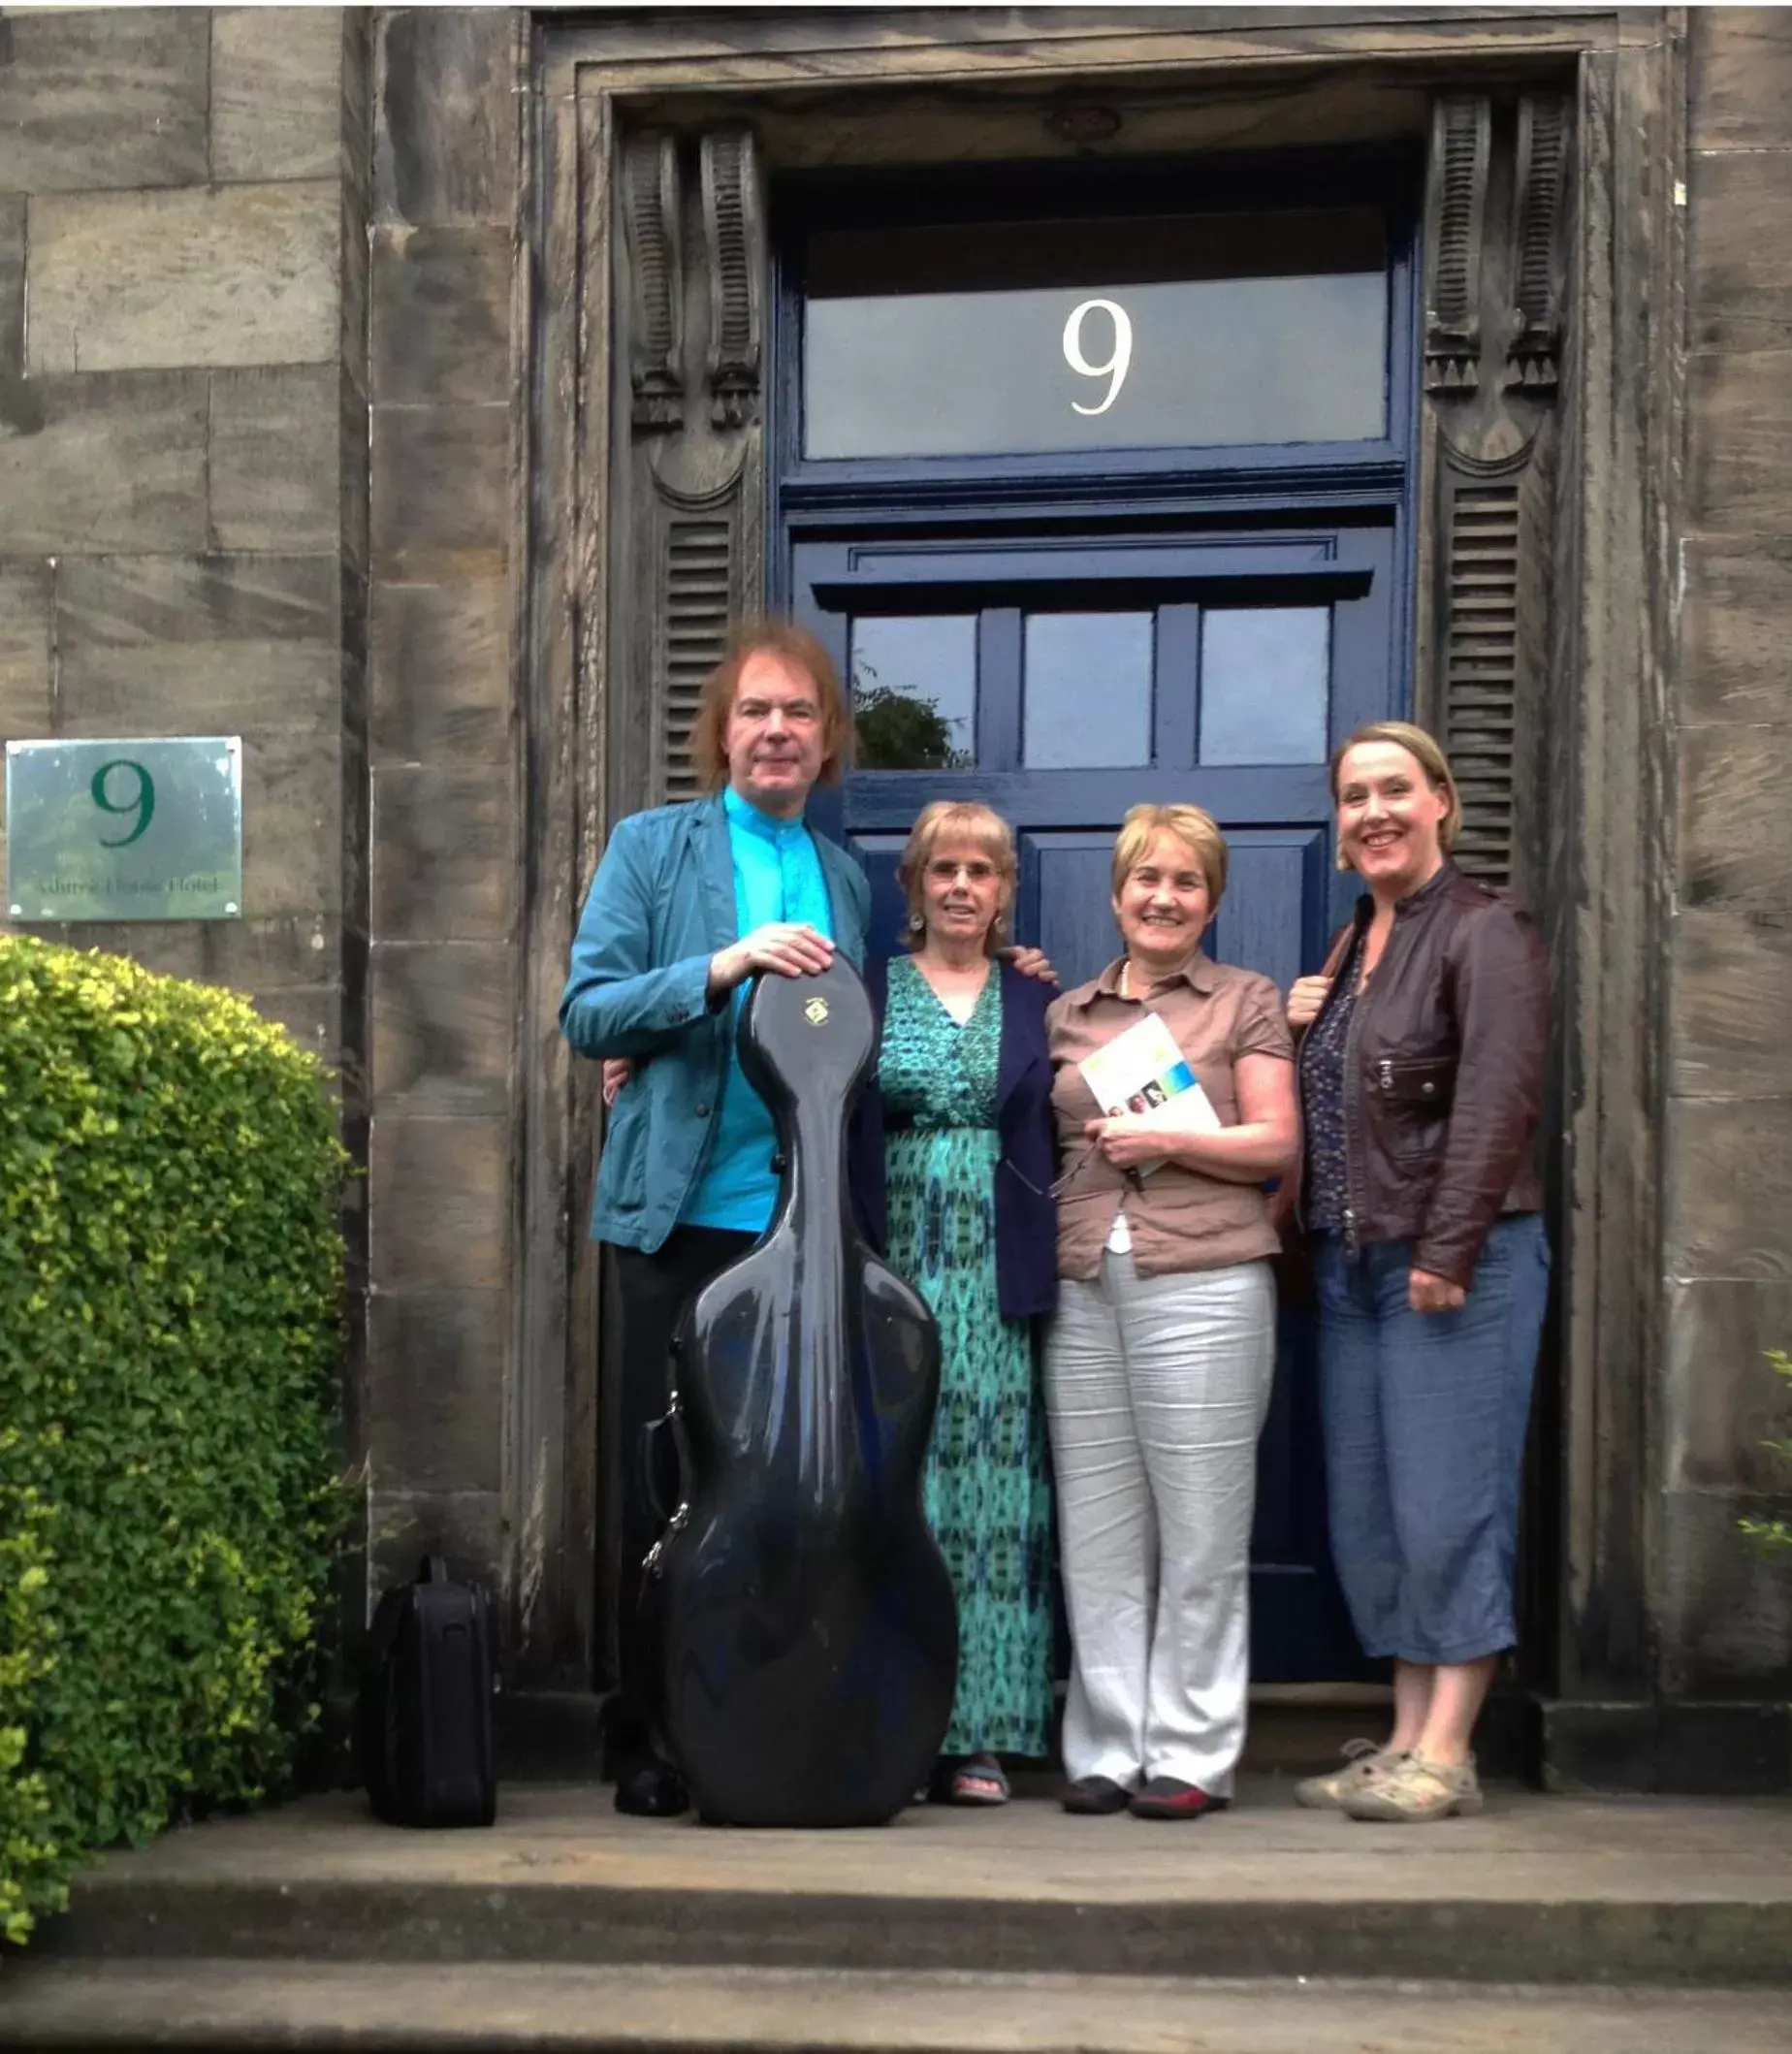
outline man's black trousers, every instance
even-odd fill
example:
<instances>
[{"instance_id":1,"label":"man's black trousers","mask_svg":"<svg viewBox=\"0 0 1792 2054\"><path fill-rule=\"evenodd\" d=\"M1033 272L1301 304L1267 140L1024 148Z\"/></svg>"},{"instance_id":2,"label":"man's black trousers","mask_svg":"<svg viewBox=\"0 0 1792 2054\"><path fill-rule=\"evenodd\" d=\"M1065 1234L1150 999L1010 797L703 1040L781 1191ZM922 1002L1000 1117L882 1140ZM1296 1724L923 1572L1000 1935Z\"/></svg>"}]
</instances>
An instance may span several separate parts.
<instances>
[{"instance_id":1,"label":"man's black trousers","mask_svg":"<svg viewBox=\"0 0 1792 2054\"><path fill-rule=\"evenodd\" d=\"M685 1306L699 1289L754 1245L753 1234L700 1227L678 1227L653 1255L619 1247L614 1251L618 1307L620 1403L617 1409L620 1559L616 1581L618 1672L616 1694L605 1710L605 1773L621 1779L657 1754L660 1650L653 1617L641 1607L642 1563L663 1529L672 1502L656 1507L649 1482L649 1430L667 1411L672 1342ZM656 1447L663 1495L673 1485L663 1445Z\"/></svg>"}]
</instances>

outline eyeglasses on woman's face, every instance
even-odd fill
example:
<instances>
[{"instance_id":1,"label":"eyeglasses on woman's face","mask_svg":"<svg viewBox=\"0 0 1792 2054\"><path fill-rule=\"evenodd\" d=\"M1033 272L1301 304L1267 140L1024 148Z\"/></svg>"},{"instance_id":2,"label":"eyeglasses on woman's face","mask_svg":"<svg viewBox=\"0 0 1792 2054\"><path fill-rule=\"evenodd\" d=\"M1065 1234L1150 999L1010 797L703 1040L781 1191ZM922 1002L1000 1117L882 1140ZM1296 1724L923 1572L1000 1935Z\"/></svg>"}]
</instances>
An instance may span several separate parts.
<instances>
[{"instance_id":1,"label":"eyeglasses on woman's face","mask_svg":"<svg viewBox=\"0 0 1792 2054\"><path fill-rule=\"evenodd\" d=\"M922 869L922 918L929 932L957 938L985 935L1003 909L1007 883L1002 869L993 858L973 845L947 845L936 850Z\"/></svg>"}]
</instances>

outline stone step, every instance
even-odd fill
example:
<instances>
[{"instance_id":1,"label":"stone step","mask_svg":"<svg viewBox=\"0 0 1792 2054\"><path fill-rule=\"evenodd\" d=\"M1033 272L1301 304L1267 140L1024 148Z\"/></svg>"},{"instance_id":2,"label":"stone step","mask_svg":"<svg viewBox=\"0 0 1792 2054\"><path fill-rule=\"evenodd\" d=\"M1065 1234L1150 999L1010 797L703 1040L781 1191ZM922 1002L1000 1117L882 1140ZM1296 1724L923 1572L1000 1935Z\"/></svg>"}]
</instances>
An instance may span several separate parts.
<instances>
[{"instance_id":1,"label":"stone step","mask_svg":"<svg viewBox=\"0 0 1792 2054\"><path fill-rule=\"evenodd\" d=\"M412 1967L291 1961L279 1965L204 1960L31 1963L7 1969L0 2047L45 2049L358 2049L605 2050L605 2054L1783 2054L1788 2041L1785 1995L1779 1992L1614 1990L1308 1981L1259 1983L1173 1978L503 1965Z\"/></svg>"},{"instance_id":2,"label":"stone step","mask_svg":"<svg viewBox=\"0 0 1792 2054\"><path fill-rule=\"evenodd\" d=\"M507 1790L494 1830L422 1835L380 1826L345 1792L172 1833L144 1850L106 1858L78 1881L72 1912L41 1934L33 1952L62 1958L424 1963L1105 1974L1393 1977L1474 1981L1792 1986L1792 1805L1656 1799L1584 1801L1495 1790L1485 1816L1420 1827L1363 1825L1293 1807L1284 1781L1246 1782L1234 1809L1192 1825L1066 1817L1052 1803L1021 1800L994 1813L917 1807L884 1829L824 1833L727 1831L618 1817L603 1787L539 1785Z\"/></svg>"},{"instance_id":3,"label":"stone step","mask_svg":"<svg viewBox=\"0 0 1792 2054\"><path fill-rule=\"evenodd\" d=\"M181 1887L152 1896L88 1889L63 1931L48 1938L44 1952L130 1959L150 1948L159 1957L297 1960L718 1966L1028 1973L1050 1967L1081 1974L1195 1975L1220 1968L1251 1977L1384 1975L1411 1979L1792 1986L1792 1911L1733 1900L1679 1902L1660 1895L1593 1904L1563 1899L1477 1901L1472 1893L1433 1905L1375 1895L1316 1901L1296 1894L1236 1900L1013 1902L696 1890L674 1892L561 1882L486 1889L464 1885L342 1883L240 1890L224 1883Z\"/></svg>"}]
</instances>

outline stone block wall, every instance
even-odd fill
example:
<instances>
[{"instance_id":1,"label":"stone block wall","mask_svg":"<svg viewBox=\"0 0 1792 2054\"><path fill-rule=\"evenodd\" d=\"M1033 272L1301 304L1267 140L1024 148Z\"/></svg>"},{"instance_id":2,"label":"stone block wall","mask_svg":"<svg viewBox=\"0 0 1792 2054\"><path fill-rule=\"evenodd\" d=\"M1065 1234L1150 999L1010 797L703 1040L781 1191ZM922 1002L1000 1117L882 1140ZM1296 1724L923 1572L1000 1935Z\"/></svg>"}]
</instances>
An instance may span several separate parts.
<instances>
[{"instance_id":1,"label":"stone block wall","mask_svg":"<svg viewBox=\"0 0 1792 2054\"><path fill-rule=\"evenodd\" d=\"M518 1002L522 809L515 634L524 499L518 485L528 338L513 335L514 254L523 197L518 144L526 102L516 65L523 19L502 10L400 10L376 16L370 298L371 497L371 1264L368 1438L376 1579L405 1572L426 1541L505 1587L512 1571L504 1459L506 1368L513 1350L513 1053Z\"/></svg>"},{"instance_id":2,"label":"stone block wall","mask_svg":"<svg viewBox=\"0 0 1792 2054\"><path fill-rule=\"evenodd\" d=\"M1771 10L1702 8L1689 10L1686 435L1678 671L1671 697L1679 778L1666 1062L1665 1280L1669 1350L1659 1416L1660 1488L1651 1568L1664 1691L1671 1696L1792 1698L1792 1568L1761 1561L1739 1540L1737 1517L1792 1499L1792 1481L1760 1441L1792 1430L1792 1405L1761 1358L1770 1345L1792 1347L1792 16Z\"/></svg>"},{"instance_id":3,"label":"stone block wall","mask_svg":"<svg viewBox=\"0 0 1792 2054\"><path fill-rule=\"evenodd\" d=\"M0 19L0 738L240 732L244 741L244 917L218 923L124 923L40 931L240 988L340 1072L344 1135L366 1159L368 916L367 753L368 22L359 10L168 9L18 14ZM351 1196L351 1438L358 1448L366 1258L364 1185Z\"/></svg>"},{"instance_id":4,"label":"stone block wall","mask_svg":"<svg viewBox=\"0 0 1792 2054\"><path fill-rule=\"evenodd\" d=\"M513 1077L521 799L513 649L525 343L513 344L523 17L503 11L163 9L0 17L0 739L225 731L244 738L244 918L207 925L136 923L39 930L242 990L340 1071L344 1134L366 1172L352 1190L348 1456L367 1464L367 1542L375 1585L432 1547L501 1587L509 1575L503 1474L505 1376L512 1343ZM368 1595L357 1575L343 1594L351 1621Z\"/></svg>"}]
</instances>

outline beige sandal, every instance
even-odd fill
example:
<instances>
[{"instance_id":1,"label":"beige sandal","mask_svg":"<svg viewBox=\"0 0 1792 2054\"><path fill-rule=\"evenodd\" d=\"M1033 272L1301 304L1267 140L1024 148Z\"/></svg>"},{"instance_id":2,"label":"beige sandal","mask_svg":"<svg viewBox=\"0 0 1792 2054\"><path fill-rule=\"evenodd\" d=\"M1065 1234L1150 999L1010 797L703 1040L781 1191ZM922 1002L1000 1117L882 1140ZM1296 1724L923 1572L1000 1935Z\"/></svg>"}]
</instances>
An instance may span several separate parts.
<instances>
[{"instance_id":1,"label":"beige sandal","mask_svg":"<svg viewBox=\"0 0 1792 2054\"><path fill-rule=\"evenodd\" d=\"M1383 1772L1345 1796L1340 1807L1350 1818L1365 1821L1414 1823L1481 1813L1485 1806L1473 1757L1459 1764L1438 1763L1412 1751Z\"/></svg>"},{"instance_id":2,"label":"beige sandal","mask_svg":"<svg viewBox=\"0 0 1792 2054\"><path fill-rule=\"evenodd\" d=\"M1296 1804L1307 1809L1341 1810L1347 1798L1365 1788L1404 1759L1404 1755L1361 1737L1346 1742L1341 1751L1346 1758L1344 1767L1302 1780L1295 1785L1294 1794Z\"/></svg>"}]
</instances>

